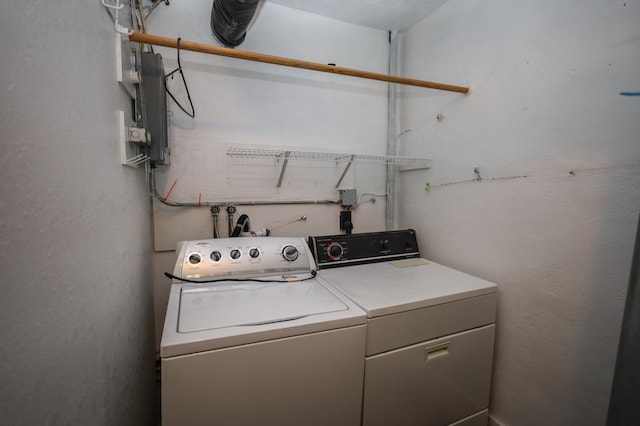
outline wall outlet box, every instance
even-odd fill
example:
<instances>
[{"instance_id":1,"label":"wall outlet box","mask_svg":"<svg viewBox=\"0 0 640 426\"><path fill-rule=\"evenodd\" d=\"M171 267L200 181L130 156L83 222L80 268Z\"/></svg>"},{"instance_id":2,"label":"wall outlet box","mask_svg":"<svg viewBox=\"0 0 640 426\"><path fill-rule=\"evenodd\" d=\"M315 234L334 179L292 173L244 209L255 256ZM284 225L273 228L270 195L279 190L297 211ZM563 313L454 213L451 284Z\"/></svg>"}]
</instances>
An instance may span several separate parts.
<instances>
[{"instance_id":1,"label":"wall outlet box","mask_svg":"<svg viewBox=\"0 0 640 426\"><path fill-rule=\"evenodd\" d=\"M339 226L341 230L349 231L353 228L352 217L352 212L350 211L341 211L340 214Z\"/></svg>"},{"instance_id":2,"label":"wall outlet box","mask_svg":"<svg viewBox=\"0 0 640 426\"><path fill-rule=\"evenodd\" d=\"M356 189L341 189L343 190L339 190L340 196L340 201L341 205L345 207L349 207L354 206L357 202L357 194Z\"/></svg>"}]
</instances>

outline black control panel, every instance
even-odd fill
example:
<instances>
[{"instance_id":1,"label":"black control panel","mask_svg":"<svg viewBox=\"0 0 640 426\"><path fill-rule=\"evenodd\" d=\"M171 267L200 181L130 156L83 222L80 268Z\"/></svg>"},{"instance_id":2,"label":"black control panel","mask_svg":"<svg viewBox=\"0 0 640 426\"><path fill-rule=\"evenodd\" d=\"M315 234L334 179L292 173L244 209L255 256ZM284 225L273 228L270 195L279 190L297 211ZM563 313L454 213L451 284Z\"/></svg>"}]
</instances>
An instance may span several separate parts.
<instances>
[{"instance_id":1,"label":"black control panel","mask_svg":"<svg viewBox=\"0 0 640 426\"><path fill-rule=\"evenodd\" d=\"M336 267L379 262L418 257L420 256L415 233L412 229L403 230L365 233L347 235L313 236L309 237L309 244L318 268L322 269Z\"/></svg>"}]
</instances>

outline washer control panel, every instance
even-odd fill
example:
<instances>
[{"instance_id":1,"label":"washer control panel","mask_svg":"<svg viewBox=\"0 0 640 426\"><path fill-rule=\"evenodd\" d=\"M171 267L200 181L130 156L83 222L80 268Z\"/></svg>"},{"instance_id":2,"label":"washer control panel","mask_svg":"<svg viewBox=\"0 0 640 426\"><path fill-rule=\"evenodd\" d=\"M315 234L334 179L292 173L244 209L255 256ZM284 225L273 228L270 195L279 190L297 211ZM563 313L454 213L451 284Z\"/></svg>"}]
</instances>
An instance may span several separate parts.
<instances>
[{"instance_id":1,"label":"washer control panel","mask_svg":"<svg viewBox=\"0 0 640 426\"><path fill-rule=\"evenodd\" d=\"M206 281L219 278L245 278L310 273L316 269L315 262L304 238L266 237L238 237L178 242L177 250L177 259L173 275L180 278L199 281Z\"/></svg>"},{"instance_id":2,"label":"washer control panel","mask_svg":"<svg viewBox=\"0 0 640 426\"><path fill-rule=\"evenodd\" d=\"M420 256L417 243L415 231L411 229L406 230L340 235L318 236L309 237L309 245L313 253L314 259L319 269L335 267L378 262L417 257Z\"/></svg>"}]
</instances>

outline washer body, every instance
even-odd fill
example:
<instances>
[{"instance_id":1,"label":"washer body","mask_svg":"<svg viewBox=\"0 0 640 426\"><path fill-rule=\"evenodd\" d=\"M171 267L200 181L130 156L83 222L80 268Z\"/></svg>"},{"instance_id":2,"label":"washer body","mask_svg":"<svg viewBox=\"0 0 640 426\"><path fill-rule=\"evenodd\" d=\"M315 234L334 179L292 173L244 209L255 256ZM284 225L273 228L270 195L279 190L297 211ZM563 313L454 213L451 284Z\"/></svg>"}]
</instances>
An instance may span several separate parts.
<instances>
[{"instance_id":1,"label":"washer body","mask_svg":"<svg viewBox=\"0 0 640 426\"><path fill-rule=\"evenodd\" d=\"M162 380L162 425L266 425L356 425L360 425L366 331L366 314L353 302L322 279L314 276L315 264L304 239L248 237L197 241L180 243L174 275L199 282L189 283L174 279L170 294L161 346Z\"/></svg>"},{"instance_id":2,"label":"washer body","mask_svg":"<svg viewBox=\"0 0 640 426\"><path fill-rule=\"evenodd\" d=\"M438 426L451 425L478 426L487 424L494 340L497 287L492 283L419 257L415 235L412 230L309 238L320 269L319 274L364 309L368 318L362 424L366 426L385 425L423 425Z\"/></svg>"}]
</instances>

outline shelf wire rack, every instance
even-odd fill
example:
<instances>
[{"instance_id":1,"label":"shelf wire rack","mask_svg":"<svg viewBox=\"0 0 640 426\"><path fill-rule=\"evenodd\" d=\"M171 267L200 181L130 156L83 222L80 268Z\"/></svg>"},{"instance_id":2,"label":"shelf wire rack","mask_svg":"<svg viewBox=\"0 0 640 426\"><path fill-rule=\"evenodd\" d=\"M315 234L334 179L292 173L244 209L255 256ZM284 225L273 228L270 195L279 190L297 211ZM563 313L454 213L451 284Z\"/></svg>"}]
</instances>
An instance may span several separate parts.
<instances>
[{"instance_id":1,"label":"shelf wire rack","mask_svg":"<svg viewBox=\"0 0 640 426\"><path fill-rule=\"evenodd\" d=\"M227 150L226 155L235 158L264 159L272 159L282 163L281 169L277 184L277 188L281 186L288 162L292 160L319 161L332 161L337 163L346 162L345 167L336 185L337 188L344 178L352 163L373 163L400 166L398 170L402 171L422 169L427 169L431 167L432 160L426 158L361 154L308 151L300 151L296 150L238 147L232 147Z\"/></svg>"}]
</instances>

